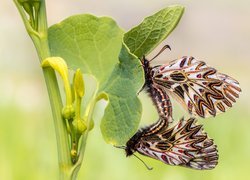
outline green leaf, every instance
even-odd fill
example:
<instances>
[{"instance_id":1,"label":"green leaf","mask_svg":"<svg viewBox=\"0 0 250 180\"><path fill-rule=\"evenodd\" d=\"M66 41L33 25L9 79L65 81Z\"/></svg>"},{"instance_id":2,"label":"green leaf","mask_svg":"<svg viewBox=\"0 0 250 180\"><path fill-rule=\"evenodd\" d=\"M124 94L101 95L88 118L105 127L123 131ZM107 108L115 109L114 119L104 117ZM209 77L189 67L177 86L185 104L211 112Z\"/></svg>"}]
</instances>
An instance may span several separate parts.
<instances>
[{"instance_id":1,"label":"green leaf","mask_svg":"<svg viewBox=\"0 0 250 180\"><path fill-rule=\"evenodd\" d=\"M67 63L70 68L75 69L80 68L83 73L91 74L101 83L106 80L109 75L112 71L115 65L118 61L118 56L121 48L122 42L123 32L112 19L107 17L103 17L99 18L92 15L85 14L83 15L78 15L70 17L60 23L53 26L49 28L49 43L51 52L53 56L59 56L63 58Z\"/></svg>"},{"instance_id":2,"label":"green leaf","mask_svg":"<svg viewBox=\"0 0 250 180\"><path fill-rule=\"evenodd\" d=\"M134 133L138 127L141 115L141 104L136 94L143 84L144 81L143 70L138 59L134 55L130 54L128 49L122 46L123 32L111 18L104 17L98 18L91 15L77 15L69 18L58 24L52 26L49 30L49 43L52 55L62 57L67 63L70 68L75 70L80 68L82 72L93 75L96 79L100 88L97 97L92 97L98 100L103 98L108 101L108 102L101 125L101 129L105 140L109 143L116 144L124 144ZM87 83L84 88L88 88Z\"/></svg>"},{"instance_id":3,"label":"green leaf","mask_svg":"<svg viewBox=\"0 0 250 180\"><path fill-rule=\"evenodd\" d=\"M137 131L139 124L141 118L142 108L140 101L137 96L138 90L142 87L144 80L144 73L141 66L140 62L137 57L136 57L130 53L128 48L124 45L122 48L119 58L120 63L116 65L116 66L110 77L101 89L100 91L103 91L102 96L108 93L109 104L107 105L101 125L102 134L104 135L104 139L108 142L115 145L120 144L125 144L129 138L133 136L136 131Z\"/></svg>"},{"instance_id":4,"label":"green leaf","mask_svg":"<svg viewBox=\"0 0 250 180\"><path fill-rule=\"evenodd\" d=\"M184 11L184 7L182 6L170 6L161 10L155 14L144 19L142 23L137 26L133 28L125 34L124 39L125 44L129 47L130 51L138 57L140 58L144 55L148 54L172 32L177 25Z\"/></svg>"}]
</instances>

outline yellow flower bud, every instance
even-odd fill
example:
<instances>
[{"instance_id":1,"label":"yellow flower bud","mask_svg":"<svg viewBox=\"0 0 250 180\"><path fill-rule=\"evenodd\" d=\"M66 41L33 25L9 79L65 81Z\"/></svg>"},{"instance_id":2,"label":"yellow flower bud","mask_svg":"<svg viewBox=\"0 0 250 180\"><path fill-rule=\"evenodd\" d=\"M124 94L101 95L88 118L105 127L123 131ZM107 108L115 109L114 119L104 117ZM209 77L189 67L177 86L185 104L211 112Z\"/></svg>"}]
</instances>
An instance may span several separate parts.
<instances>
[{"instance_id":1,"label":"yellow flower bud","mask_svg":"<svg viewBox=\"0 0 250 180\"><path fill-rule=\"evenodd\" d=\"M69 106L64 107L62 111L62 115L64 119L68 119L69 120L74 118L75 116L75 110L73 106L71 105Z\"/></svg>"},{"instance_id":2,"label":"yellow flower bud","mask_svg":"<svg viewBox=\"0 0 250 180\"><path fill-rule=\"evenodd\" d=\"M87 127L87 126L84 120L80 118L76 118L72 123L72 124L74 128L76 133L81 134L82 134L86 131Z\"/></svg>"},{"instance_id":3,"label":"yellow flower bud","mask_svg":"<svg viewBox=\"0 0 250 180\"><path fill-rule=\"evenodd\" d=\"M81 69L77 69L74 75L74 89L77 97L82 98L84 95L85 89L84 85L83 76L80 70Z\"/></svg>"}]
</instances>

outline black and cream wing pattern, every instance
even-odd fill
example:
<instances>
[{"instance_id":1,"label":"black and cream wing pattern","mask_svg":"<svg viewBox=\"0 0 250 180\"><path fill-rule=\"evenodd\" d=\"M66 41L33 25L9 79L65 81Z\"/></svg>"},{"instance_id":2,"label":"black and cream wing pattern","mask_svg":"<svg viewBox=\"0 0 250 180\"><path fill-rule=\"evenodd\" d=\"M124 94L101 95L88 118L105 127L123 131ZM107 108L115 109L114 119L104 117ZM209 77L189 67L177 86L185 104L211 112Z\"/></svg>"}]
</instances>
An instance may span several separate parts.
<instances>
[{"instance_id":1,"label":"black and cream wing pattern","mask_svg":"<svg viewBox=\"0 0 250 180\"><path fill-rule=\"evenodd\" d=\"M161 161L167 164L172 165L176 165L196 169L200 170L207 169L213 169L217 165L218 161L218 153L217 148L212 139L209 138L206 132L205 133L201 125L197 125L195 118L191 118L187 120L181 119L176 125L170 128L163 124L165 120L159 120L156 124L151 126L146 129L139 131L127 142L126 147L127 156L131 155L132 153L136 151L142 154Z\"/></svg>"},{"instance_id":2,"label":"black and cream wing pattern","mask_svg":"<svg viewBox=\"0 0 250 180\"><path fill-rule=\"evenodd\" d=\"M221 112L225 112L229 108L235 103L241 91L238 81L227 75L223 74L219 72L215 69L207 65L205 62L196 60L194 57L190 57L184 56L165 65L157 66L152 69L153 75L153 82L161 86L166 92L171 94L174 97L187 109L189 113L193 115L197 115L201 117L205 117L214 116Z\"/></svg>"}]
</instances>

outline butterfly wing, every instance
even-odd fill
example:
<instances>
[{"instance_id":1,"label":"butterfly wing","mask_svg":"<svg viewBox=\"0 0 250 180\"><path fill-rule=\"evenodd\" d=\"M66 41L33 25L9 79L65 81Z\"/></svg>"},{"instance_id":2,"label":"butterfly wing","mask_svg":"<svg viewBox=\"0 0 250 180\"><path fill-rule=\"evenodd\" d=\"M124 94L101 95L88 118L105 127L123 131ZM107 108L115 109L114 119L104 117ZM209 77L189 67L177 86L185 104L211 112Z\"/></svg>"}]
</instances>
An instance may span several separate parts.
<instances>
[{"instance_id":1,"label":"butterfly wing","mask_svg":"<svg viewBox=\"0 0 250 180\"><path fill-rule=\"evenodd\" d=\"M149 156L155 159L160 160L165 163L171 165L177 165L191 168L196 169L212 169L217 165L218 161L218 155L217 151L216 146L213 142L202 129L202 125L197 125L194 118L186 120L183 119L178 122L178 124L171 128L166 127L162 128L157 132L153 134L147 135L142 136L140 142L137 146L136 150L140 153L144 155Z\"/></svg>"},{"instance_id":2,"label":"butterfly wing","mask_svg":"<svg viewBox=\"0 0 250 180\"><path fill-rule=\"evenodd\" d=\"M159 85L164 87L164 89L174 96L191 114L200 116L201 117L205 117L214 116L221 112L225 112L228 108L232 107L232 104L236 102L236 98L238 98L241 91L239 84L236 80L224 74L220 73L215 69L207 65L203 61L198 61L192 57L183 57L183 58L175 60L166 65L161 66L153 68L154 74L153 81Z\"/></svg>"}]
</instances>

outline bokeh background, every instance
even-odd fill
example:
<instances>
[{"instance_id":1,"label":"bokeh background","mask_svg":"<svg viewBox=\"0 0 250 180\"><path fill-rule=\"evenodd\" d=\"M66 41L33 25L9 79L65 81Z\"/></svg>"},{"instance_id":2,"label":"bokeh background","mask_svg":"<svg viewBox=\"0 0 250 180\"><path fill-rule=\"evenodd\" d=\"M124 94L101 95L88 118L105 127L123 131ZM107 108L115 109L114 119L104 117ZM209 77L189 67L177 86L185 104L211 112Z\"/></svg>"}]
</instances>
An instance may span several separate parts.
<instances>
[{"instance_id":1,"label":"bokeh background","mask_svg":"<svg viewBox=\"0 0 250 180\"><path fill-rule=\"evenodd\" d=\"M103 179L118 180L135 180L140 179L149 180L154 179L161 180L165 179L178 180L195 179L214 180L243 180L250 179L250 85L249 81L250 63L250 20L250 0L212 0L208 1L202 0L183 1L171 0L156 0L152 1L134 0L119 1L115 0L77 0L73 1L65 0L47 1L47 10L49 26L56 23L73 14L89 13L101 16L112 16L123 29L128 30L141 22L144 17L150 15L164 7L174 4L180 4L186 7L184 15L176 29L163 44L170 44L173 51L164 53L152 63L161 64L185 55L191 55L206 62L222 72L230 75L239 81L243 90L238 101L233 108L215 118L204 120L199 120L204 126L210 137L214 138L219 150L220 157L218 166L214 170L208 171L199 171L178 167L172 167L146 157L140 157L148 164L155 169L149 172L140 161L133 157L126 158L123 150L114 148L103 141L99 128L99 121L103 108L97 109L95 127L89 137L83 165L78 179L95 180ZM20 17L12 1L8 0L1 0L0 5L0 176L0 180L25 179L57 179L58 175L56 143L52 118L45 84L37 56L32 43L25 30ZM154 122L158 116L148 97L143 92L140 96L143 103L143 117L141 122L142 126ZM175 108L175 119L181 117L184 112L176 103ZM155 55L161 47L160 45L149 57Z\"/></svg>"}]
</instances>

